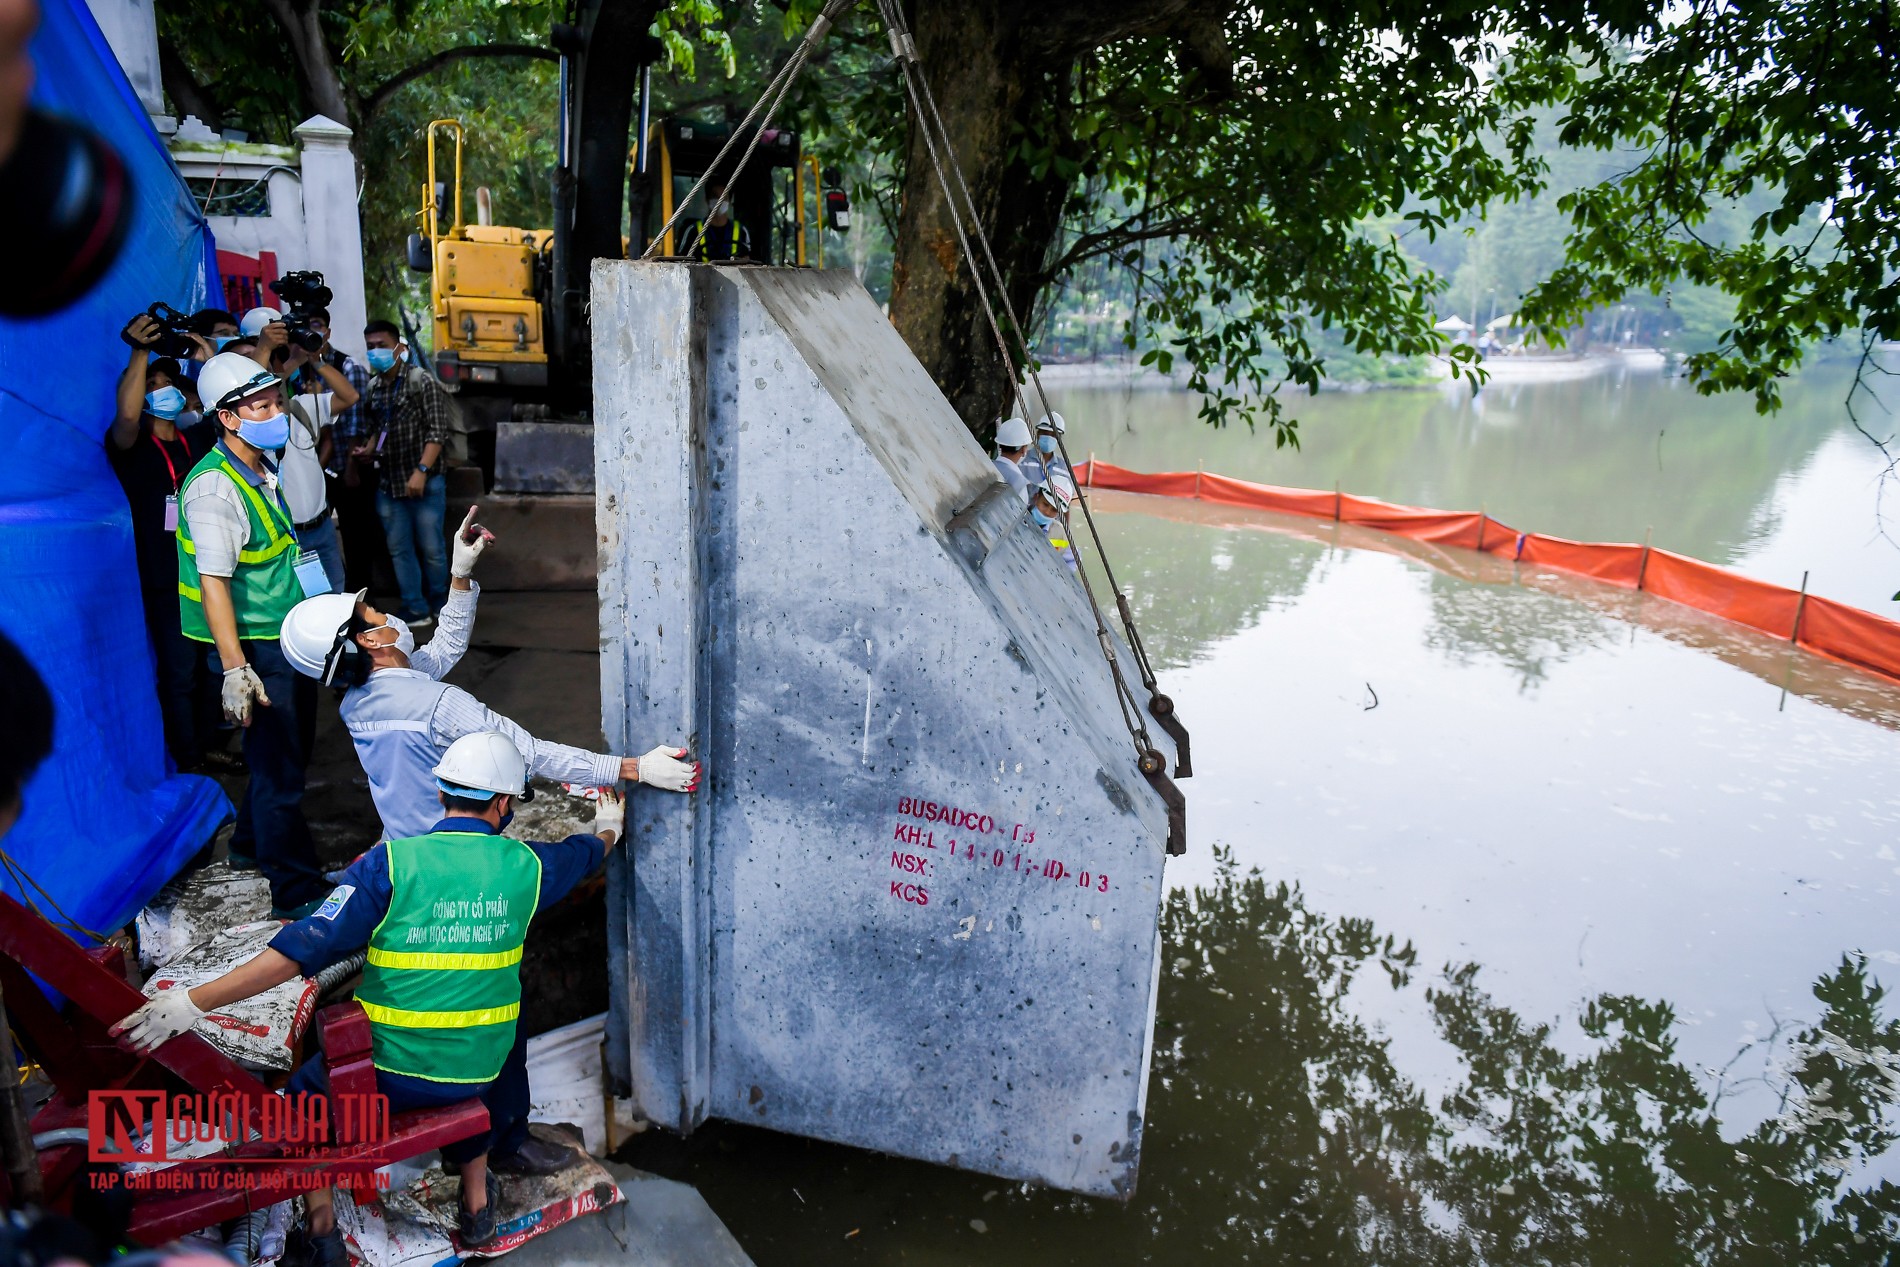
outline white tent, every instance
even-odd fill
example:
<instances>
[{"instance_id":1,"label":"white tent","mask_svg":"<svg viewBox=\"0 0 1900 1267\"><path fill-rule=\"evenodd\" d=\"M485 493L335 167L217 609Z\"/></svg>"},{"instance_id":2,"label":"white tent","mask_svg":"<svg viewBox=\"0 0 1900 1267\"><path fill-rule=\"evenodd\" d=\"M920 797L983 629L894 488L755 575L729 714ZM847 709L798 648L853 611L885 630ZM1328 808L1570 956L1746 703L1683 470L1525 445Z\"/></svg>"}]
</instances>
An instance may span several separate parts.
<instances>
[{"instance_id":1,"label":"white tent","mask_svg":"<svg viewBox=\"0 0 1900 1267\"><path fill-rule=\"evenodd\" d=\"M1494 319L1487 323L1485 329L1489 331L1495 331L1517 325L1515 314L1505 314Z\"/></svg>"},{"instance_id":2,"label":"white tent","mask_svg":"<svg viewBox=\"0 0 1900 1267\"><path fill-rule=\"evenodd\" d=\"M1436 323L1434 329L1447 332L1458 333L1468 331L1474 328L1471 324L1455 314Z\"/></svg>"}]
</instances>

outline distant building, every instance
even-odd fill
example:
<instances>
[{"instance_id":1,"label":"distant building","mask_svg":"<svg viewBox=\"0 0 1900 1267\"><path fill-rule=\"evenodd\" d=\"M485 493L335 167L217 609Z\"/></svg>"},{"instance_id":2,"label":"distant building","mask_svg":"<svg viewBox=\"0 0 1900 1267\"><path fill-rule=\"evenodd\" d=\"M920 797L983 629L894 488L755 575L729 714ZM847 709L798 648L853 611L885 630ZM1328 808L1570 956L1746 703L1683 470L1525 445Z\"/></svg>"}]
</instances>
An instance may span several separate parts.
<instances>
[{"instance_id":1,"label":"distant building","mask_svg":"<svg viewBox=\"0 0 1900 1267\"><path fill-rule=\"evenodd\" d=\"M362 331L367 319L355 162L348 146L352 133L346 125L318 114L295 127L295 147L260 144L233 133L219 134L191 115L181 122L166 113L160 73L154 0L86 0L93 17L207 217L217 245L226 306L236 312L261 304L279 305L264 285L291 270L320 270L335 295L330 305L335 346L358 357L363 354Z\"/></svg>"}]
</instances>

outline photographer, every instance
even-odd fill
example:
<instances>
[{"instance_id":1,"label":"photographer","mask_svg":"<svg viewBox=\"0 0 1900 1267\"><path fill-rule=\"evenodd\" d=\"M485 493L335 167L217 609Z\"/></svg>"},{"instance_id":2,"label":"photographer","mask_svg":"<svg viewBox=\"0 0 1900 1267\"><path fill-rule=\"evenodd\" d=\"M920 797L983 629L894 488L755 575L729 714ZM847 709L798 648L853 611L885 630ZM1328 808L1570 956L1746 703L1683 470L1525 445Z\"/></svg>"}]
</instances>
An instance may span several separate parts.
<instances>
[{"instance_id":1,"label":"photographer","mask_svg":"<svg viewBox=\"0 0 1900 1267\"><path fill-rule=\"evenodd\" d=\"M444 388L426 368L408 365L408 351L395 324L377 319L365 327L371 382L366 408L370 431L350 452L360 460L375 458L381 461L376 501L401 595L401 617L412 626L429 624L448 598L449 574L444 528L446 488L442 473L443 457L450 430L450 405Z\"/></svg>"},{"instance_id":2,"label":"photographer","mask_svg":"<svg viewBox=\"0 0 1900 1267\"><path fill-rule=\"evenodd\" d=\"M167 747L178 769L191 769L200 763L209 719L202 652L181 630L175 538L180 490L186 476L216 440L209 424L181 425L187 406L178 361L169 356L153 359L153 349L180 350L179 338L208 353L209 345L202 337L174 332L171 341L158 319L143 312L126 324L121 336L132 348L118 386L116 415L104 439L108 459L125 492L130 509L141 599L157 666L157 687Z\"/></svg>"},{"instance_id":3,"label":"photographer","mask_svg":"<svg viewBox=\"0 0 1900 1267\"><path fill-rule=\"evenodd\" d=\"M332 592L342 591L345 577L342 552L328 497L325 471L334 453L333 415L358 403L358 392L341 369L324 354L330 353L326 328L315 332L323 340L314 351L306 346L310 339L292 342L289 325L275 308L259 308L247 313L240 328L247 334L255 330L258 344L251 358L284 378L290 395L287 411L291 417L290 440L282 455L279 474L300 547L318 555Z\"/></svg>"}]
</instances>

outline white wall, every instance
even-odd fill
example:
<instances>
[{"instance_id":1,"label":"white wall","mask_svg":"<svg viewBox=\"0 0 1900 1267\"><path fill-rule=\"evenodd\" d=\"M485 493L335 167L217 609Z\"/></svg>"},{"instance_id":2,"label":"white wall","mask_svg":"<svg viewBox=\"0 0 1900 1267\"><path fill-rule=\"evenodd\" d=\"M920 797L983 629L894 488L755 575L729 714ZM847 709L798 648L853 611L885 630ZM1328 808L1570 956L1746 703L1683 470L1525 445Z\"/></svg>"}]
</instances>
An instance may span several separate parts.
<instances>
[{"instance_id":1,"label":"white wall","mask_svg":"<svg viewBox=\"0 0 1900 1267\"><path fill-rule=\"evenodd\" d=\"M87 0L90 10L147 113L154 116L165 116L153 0Z\"/></svg>"}]
</instances>

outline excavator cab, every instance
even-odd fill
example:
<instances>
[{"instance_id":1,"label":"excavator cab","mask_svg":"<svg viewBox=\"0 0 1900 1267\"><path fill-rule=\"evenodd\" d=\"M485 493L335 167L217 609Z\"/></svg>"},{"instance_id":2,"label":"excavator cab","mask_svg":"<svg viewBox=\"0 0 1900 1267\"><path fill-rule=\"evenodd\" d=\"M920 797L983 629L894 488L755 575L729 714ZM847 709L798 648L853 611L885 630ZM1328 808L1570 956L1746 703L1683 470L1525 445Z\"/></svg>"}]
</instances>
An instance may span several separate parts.
<instances>
[{"instance_id":1,"label":"excavator cab","mask_svg":"<svg viewBox=\"0 0 1900 1267\"><path fill-rule=\"evenodd\" d=\"M410 239L410 267L429 272L436 372L443 381L469 391L532 397L549 386L549 359L544 318L553 230L467 223L463 215L462 178L463 127L457 119L431 121L426 132L427 178L422 189L419 232ZM447 138L453 145L453 182L438 179L438 139Z\"/></svg>"},{"instance_id":2,"label":"excavator cab","mask_svg":"<svg viewBox=\"0 0 1900 1267\"><path fill-rule=\"evenodd\" d=\"M816 158L802 153L797 131L779 127L764 131L736 186L727 191L751 245L751 261L787 266L823 268L823 227L844 231L849 227L849 203L836 170L821 171ZM651 124L643 149L634 150L629 184L630 204L635 210L635 238L643 242L669 220L733 135L735 125L673 116ZM690 236L686 226L706 218L705 194L702 190L677 228L666 233L657 254L664 258L684 257ZM743 136L734 153L744 150Z\"/></svg>"}]
</instances>

